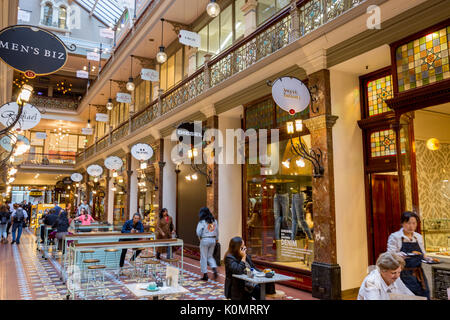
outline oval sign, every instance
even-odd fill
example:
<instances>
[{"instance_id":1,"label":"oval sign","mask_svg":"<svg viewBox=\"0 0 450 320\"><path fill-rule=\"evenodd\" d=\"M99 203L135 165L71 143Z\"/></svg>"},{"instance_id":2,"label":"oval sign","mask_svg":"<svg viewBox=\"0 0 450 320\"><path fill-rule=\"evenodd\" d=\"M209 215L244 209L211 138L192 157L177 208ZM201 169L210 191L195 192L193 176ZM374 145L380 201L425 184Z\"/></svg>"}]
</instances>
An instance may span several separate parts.
<instances>
[{"instance_id":1,"label":"oval sign","mask_svg":"<svg viewBox=\"0 0 450 320\"><path fill-rule=\"evenodd\" d=\"M0 144L5 150L9 152L11 151L12 145L16 143L16 141L8 135L4 135L0 140ZM30 145L30 141L25 136L21 135L17 135L17 140L19 141L23 141L26 145Z\"/></svg>"},{"instance_id":2,"label":"oval sign","mask_svg":"<svg viewBox=\"0 0 450 320\"><path fill-rule=\"evenodd\" d=\"M41 113L37 108L30 104L25 104L23 108L22 113L19 120L11 130L28 130L36 126L40 122L41 118ZM16 102L10 102L0 107L0 123L6 127L13 123L17 117L19 107Z\"/></svg>"},{"instance_id":3,"label":"oval sign","mask_svg":"<svg viewBox=\"0 0 450 320\"><path fill-rule=\"evenodd\" d=\"M43 29L33 26L18 25L5 28L0 31L0 58L7 64L13 68L28 75L40 76L54 73L61 69L66 64L68 57L67 50L63 42L55 35Z\"/></svg>"},{"instance_id":4,"label":"oval sign","mask_svg":"<svg viewBox=\"0 0 450 320\"><path fill-rule=\"evenodd\" d=\"M276 104L282 109L292 115L296 113L300 112L307 108L310 103L311 99L310 93L307 87L299 79L291 77L283 77L276 79L272 86L272 96Z\"/></svg>"},{"instance_id":5,"label":"oval sign","mask_svg":"<svg viewBox=\"0 0 450 320\"><path fill-rule=\"evenodd\" d=\"M79 182L82 181L83 177L80 173L73 173L70 178L71 178L71 180L75 182Z\"/></svg>"},{"instance_id":6,"label":"oval sign","mask_svg":"<svg viewBox=\"0 0 450 320\"><path fill-rule=\"evenodd\" d=\"M103 168L101 166L97 165L90 165L87 169L87 173L91 176L95 177L100 176L103 172Z\"/></svg>"},{"instance_id":7,"label":"oval sign","mask_svg":"<svg viewBox=\"0 0 450 320\"><path fill-rule=\"evenodd\" d=\"M122 159L116 156L111 156L107 158L106 158L104 162L105 167L110 170L118 170L123 166L123 162Z\"/></svg>"},{"instance_id":8,"label":"oval sign","mask_svg":"<svg viewBox=\"0 0 450 320\"><path fill-rule=\"evenodd\" d=\"M143 161L149 160L153 155L153 150L149 145L141 143L138 143L131 148L131 152L133 157L138 160Z\"/></svg>"}]
</instances>

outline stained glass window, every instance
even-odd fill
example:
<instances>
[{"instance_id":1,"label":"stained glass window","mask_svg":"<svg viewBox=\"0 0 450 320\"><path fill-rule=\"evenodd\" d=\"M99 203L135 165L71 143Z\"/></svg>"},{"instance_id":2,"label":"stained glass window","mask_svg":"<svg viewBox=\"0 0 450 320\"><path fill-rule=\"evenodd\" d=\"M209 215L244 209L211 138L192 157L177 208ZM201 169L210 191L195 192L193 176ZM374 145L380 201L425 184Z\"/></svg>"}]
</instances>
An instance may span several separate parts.
<instances>
[{"instance_id":1,"label":"stained glass window","mask_svg":"<svg viewBox=\"0 0 450 320\"><path fill-rule=\"evenodd\" d=\"M271 98L265 100L252 106L246 107L246 130L251 128L256 129L264 128L269 129L273 128L273 112L274 104Z\"/></svg>"},{"instance_id":2,"label":"stained glass window","mask_svg":"<svg viewBox=\"0 0 450 320\"><path fill-rule=\"evenodd\" d=\"M391 74L378 79L371 81L367 83L367 92L368 106L369 116L373 116L381 114L390 111L390 109L384 101L393 97L393 91Z\"/></svg>"},{"instance_id":3,"label":"stained glass window","mask_svg":"<svg viewBox=\"0 0 450 320\"><path fill-rule=\"evenodd\" d=\"M450 26L447 27L410 42L399 47L396 51L396 55L398 82L398 90L400 92L433 83L450 78L449 61L449 54Z\"/></svg>"},{"instance_id":4,"label":"stained glass window","mask_svg":"<svg viewBox=\"0 0 450 320\"><path fill-rule=\"evenodd\" d=\"M396 154L395 139L395 135L393 129L380 130L382 131L373 132L370 137L371 143L371 157L374 158L379 157L392 156Z\"/></svg>"}]
</instances>

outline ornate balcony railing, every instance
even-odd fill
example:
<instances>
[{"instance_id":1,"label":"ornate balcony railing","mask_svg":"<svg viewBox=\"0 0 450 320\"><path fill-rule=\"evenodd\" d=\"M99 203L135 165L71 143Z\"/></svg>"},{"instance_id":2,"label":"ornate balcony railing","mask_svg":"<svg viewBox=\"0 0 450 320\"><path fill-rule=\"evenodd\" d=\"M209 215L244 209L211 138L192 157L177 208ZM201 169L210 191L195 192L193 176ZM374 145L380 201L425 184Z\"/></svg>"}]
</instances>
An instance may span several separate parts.
<instances>
[{"instance_id":1,"label":"ornate balcony railing","mask_svg":"<svg viewBox=\"0 0 450 320\"><path fill-rule=\"evenodd\" d=\"M71 99L48 97L36 95L32 95L30 99L30 104L44 110L50 109L57 110L61 110L76 111L79 104L77 100Z\"/></svg>"},{"instance_id":2,"label":"ornate balcony railing","mask_svg":"<svg viewBox=\"0 0 450 320\"><path fill-rule=\"evenodd\" d=\"M48 154L40 153L26 153L20 156L16 156L14 160L14 164L21 165L28 165L51 166L66 166L68 165L73 166L76 160L75 153L70 154L66 153L52 153Z\"/></svg>"},{"instance_id":3,"label":"ornate balcony railing","mask_svg":"<svg viewBox=\"0 0 450 320\"><path fill-rule=\"evenodd\" d=\"M296 33L302 37L341 15L345 12L365 1L366 0L305 0L297 2L297 12L287 7L262 25L250 35L236 43L228 49L216 56L211 60L205 62L205 66L160 96L158 100L151 102L147 107L131 117L130 121L126 121L111 132L111 139L104 139L89 147L83 152L77 155L77 161L85 160L97 152L101 151L110 145L146 124L188 102L236 74L245 70L256 63L288 45L297 38L291 36ZM298 13L298 26L294 28L295 25L292 12Z\"/></svg>"}]
</instances>

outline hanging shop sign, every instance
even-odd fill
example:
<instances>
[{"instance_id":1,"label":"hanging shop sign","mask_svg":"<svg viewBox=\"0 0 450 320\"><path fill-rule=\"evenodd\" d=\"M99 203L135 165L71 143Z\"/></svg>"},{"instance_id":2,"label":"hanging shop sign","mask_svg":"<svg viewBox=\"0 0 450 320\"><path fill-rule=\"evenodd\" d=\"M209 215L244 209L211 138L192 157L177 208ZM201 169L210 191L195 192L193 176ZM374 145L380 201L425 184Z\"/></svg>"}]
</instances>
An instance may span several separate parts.
<instances>
[{"instance_id":1,"label":"hanging shop sign","mask_svg":"<svg viewBox=\"0 0 450 320\"><path fill-rule=\"evenodd\" d=\"M62 181L64 184L72 184L73 180L69 177L65 177Z\"/></svg>"},{"instance_id":2,"label":"hanging shop sign","mask_svg":"<svg viewBox=\"0 0 450 320\"><path fill-rule=\"evenodd\" d=\"M201 38L199 34L197 33L185 30L180 30L178 37L181 44L187 45L193 47L200 47L201 43Z\"/></svg>"},{"instance_id":3,"label":"hanging shop sign","mask_svg":"<svg viewBox=\"0 0 450 320\"><path fill-rule=\"evenodd\" d=\"M47 138L47 134L44 132L36 132L35 137L35 139L45 139Z\"/></svg>"},{"instance_id":4,"label":"hanging shop sign","mask_svg":"<svg viewBox=\"0 0 450 320\"><path fill-rule=\"evenodd\" d=\"M130 104L132 103L132 99L131 94L126 93L122 93L118 92L116 95L116 101L122 103L126 103Z\"/></svg>"},{"instance_id":5,"label":"hanging shop sign","mask_svg":"<svg viewBox=\"0 0 450 320\"><path fill-rule=\"evenodd\" d=\"M138 160L143 161L149 160L153 155L153 149L148 144L138 143L131 148L131 152L133 157Z\"/></svg>"},{"instance_id":6,"label":"hanging shop sign","mask_svg":"<svg viewBox=\"0 0 450 320\"><path fill-rule=\"evenodd\" d=\"M111 156L107 158L106 158L104 162L105 167L110 170L118 170L123 167L123 163L122 159L116 156Z\"/></svg>"},{"instance_id":7,"label":"hanging shop sign","mask_svg":"<svg viewBox=\"0 0 450 320\"><path fill-rule=\"evenodd\" d=\"M112 39L114 39L114 31L112 29L108 28L101 28L100 31L100 37Z\"/></svg>"},{"instance_id":8,"label":"hanging shop sign","mask_svg":"<svg viewBox=\"0 0 450 320\"><path fill-rule=\"evenodd\" d=\"M101 113L97 113L96 116L96 121L99 122L108 122L108 114Z\"/></svg>"},{"instance_id":9,"label":"hanging shop sign","mask_svg":"<svg viewBox=\"0 0 450 320\"><path fill-rule=\"evenodd\" d=\"M82 128L81 130L83 135L92 135L93 133L93 128Z\"/></svg>"},{"instance_id":10,"label":"hanging shop sign","mask_svg":"<svg viewBox=\"0 0 450 320\"><path fill-rule=\"evenodd\" d=\"M56 36L52 33L38 27L23 25L16 25L5 28L0 31L0 57L6 64L32 78L38 76L50 74L54 73L61 69L66 63L68 58L67 49L64 43ZM71 45L71 50L75 50L75 46Z\"/></svg>"},{"instance_id":11,"label":"hanging shop sign","mask_svg":"<svg viewBox=\"0 0 450 320\"><path fill-rule=\"evenodd\" d=\"M100 55L98 53L94 52L87 52L87 60L96 61L100 61Z\"/></svg>"},{"instance_id":12,"label":"hanging shop sign","mask_svg":"<svg viewBox=\"0 0 450 320\"><path fill-rule=\"evenodd\" d=\"M77 70L76 75L77 79L78 78L88 79L89 75L90 74L86 71L82 70Z\"/></svg>"},{"instance_id":13,"label":"hanging shop sign","mask_svg":"<svg viewBox=\"0 0 450 320\"><path fill-rule=\"evenodd\" d=\"M17 137L13 136L5 135L0 140L0 144L5 150L9 152L12 150L12 146L18 141L22 141L23 142L27 145L30 145L30 141L25 136L21 135L17 135Z\"/></svg>"},{"instance_id":14,"label":"hanging shop sign","mask_svg":"<svg viewBox=\"0 0 450 320\"><path fill-rule=\"evenodd\" d=\"M140 76L141 74L141 79L143 80L155 82L159 81L159 72L155 70L151 69L145 69L144 67L141 71Z\"/></svg>"},{"instance_id":15,"label":"hanging shop sign","mask_svg":"<svg viewBox=\"0 0 450 320\"><path fill-rule=\"evenodd\" d=\"M70 178L71 178L71 180L75 182L79 182L82 181L83 177L80 173L73 173Z\"/></svg>"},{"instance_id":16,"label":"hanging shop sign","mask_svg":"<svg viewBox=\"0 0 450 320\"><path fill-rule=\"evenodd\" d=\"M103 172L103 168L101 166L97 165L91 165L87 167L87 173L91 176L95 177L100 176Z\"/></svg>"},{"instance_id":17,"label":"hanging shop sign","mask_svg":"<svg viewBox=\"0 0 450 320\"><path fill-rule=\"evenodd\" d=\"M11 130L17 130L19 131L24 130L28 130L36 126L40 122L41 118L41 114L39 110L35 107L30 104L25 104L22 111L20 118L15 125ZM18 104L15 102L10 102L0 107L0 123L6 127L12 124L16 120L19 108Z\"/></svg>"},{"instance_id":18,"label":"hanging shop sign","mask_svg":"<svg viewBox=\"0 0 450 320\"><path fill-rule=\"evenodd\" d=\"M177 127L176 132L178 139L181 143L189 145L194 144L194 137L198 137L201 142L203 138L203 133L201 127L197 128L195 128L195 124L192 122L186 122L181 124Z\"/></svg>"},{"instance_id":19,"label":"hanging shop sign","mask_svg":"<svg viewBox=\"0 0 450 320\"><path fill-rule=\"evenodd\" d=\"M32 190L29 192L29 196L32 197L41 197L43 194L44 193L40 190Z\"/></svg>"},{"instance_id":20,"label":"hanging shop sign","mask_svg":"<svg viewBox=\"0 0 450 320\"><path fill-rule=\"evenodd\" d=\"M272 87L272 96L276 104L282 109L292 115L296 113L300 112L307 108L310 103L311 99L310 93L308 89L303 82L296 78L290 77L281 77L273 82Z\"/></svg>"}]
</instances>

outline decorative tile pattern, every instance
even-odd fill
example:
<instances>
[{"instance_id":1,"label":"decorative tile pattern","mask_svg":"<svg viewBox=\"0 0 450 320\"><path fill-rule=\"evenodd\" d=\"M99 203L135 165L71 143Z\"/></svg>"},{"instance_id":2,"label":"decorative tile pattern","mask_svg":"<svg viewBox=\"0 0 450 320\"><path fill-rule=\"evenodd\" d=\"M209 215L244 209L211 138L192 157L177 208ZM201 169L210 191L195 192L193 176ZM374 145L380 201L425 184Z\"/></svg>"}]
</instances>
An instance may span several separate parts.
<instances>
[{"instance_id":1,"label":"decorative tile pattern","mask_svg":"<svg viewBox=\"0 0 450 320\"><path fill-rule=\"evenodd\" d=\"M386 130L378 131L372 133L370 138L371 140L371 157L374 158L381 157L392 156L396 154L395 139L395 135L393 129L388 129Z\"/></svg>"},{"instance_id":2,"label":"decorative tile pattern","mask_svg":"<svg viewBox=\"0 0 450 320\"><path fill-rule=\"evenodd\" d=\"M449 61L449 42L450 26L442 29L410 42L397 48L396 53L398 84L398 88L399 92L419 87L437 82L446 79L450 78Z\"/></svg>"},{"instance_id":3,"label":"decorative tile pattern","mask_svg":"<svg viewBox=\"0 0 450 320\"><path fill-rule=\"evenodd\" d=\"M378 79L371 81L367 83L367 98L369 117L381 114L390 111L390 109L384 101L393 97L393 91L391 75L389 75Z\"/></svg>"},{"instance_id":4,"label":"decorative tile pattern","mask_svg":"<svg viewBox=\"0 0 450 320\"><path fill-rule=\"evenodd\" d=\"M272 99L267 99L253 106L246 108L246 129L251 129L249 128L258 129L263 128L268 129L273 128L273 112L274 104Z\"/></svg>"}]
</instances>

